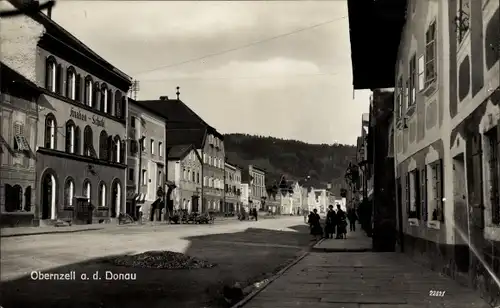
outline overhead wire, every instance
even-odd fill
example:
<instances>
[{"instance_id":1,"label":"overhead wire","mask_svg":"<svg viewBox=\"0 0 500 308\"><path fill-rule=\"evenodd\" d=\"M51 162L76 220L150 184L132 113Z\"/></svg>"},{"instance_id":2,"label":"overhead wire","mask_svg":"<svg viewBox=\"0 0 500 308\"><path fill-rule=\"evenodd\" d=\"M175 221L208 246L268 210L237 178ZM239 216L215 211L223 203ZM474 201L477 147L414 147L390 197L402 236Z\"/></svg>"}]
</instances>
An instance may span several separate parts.
<instances>
[{"instance_id":1,"label":"overhead wire","mask_svg":"<svg viewBox=\"0 0 500 308\"><path fill-rule=\"evenodd\" d=\"M213 57L240 50L255 46L261 44L298 33L309 30L317 28L347 18L347 16L342 16L342 17L330 20L292 31L271 37L240 46L208 54L198 57L166 65L159 66L154 68L134 73L133 75L140 75L156 71L174 67L186 64L193 62L202 60Z\"/></svg>"}]
</instances>

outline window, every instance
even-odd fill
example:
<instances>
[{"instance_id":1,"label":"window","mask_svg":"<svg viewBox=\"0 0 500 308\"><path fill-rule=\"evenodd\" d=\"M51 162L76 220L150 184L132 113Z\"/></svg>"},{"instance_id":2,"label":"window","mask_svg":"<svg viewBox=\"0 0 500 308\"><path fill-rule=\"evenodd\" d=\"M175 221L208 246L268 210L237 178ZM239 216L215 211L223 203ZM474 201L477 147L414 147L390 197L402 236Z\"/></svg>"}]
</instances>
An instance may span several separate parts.
<instances>
[{"instance_id":1,"label":"window","mask_svg":"<svg viewBox=\"0 0 500 308\"><path fill-rule=\"evenodd\" d=\"M130 124L132 128L135 128L136 126L136 117L132 116L131 116L130 120Z\"/></svg>"},{"instance_id":2,"label":"window","mask_svg":"<svg viewBox=\"0 0 500 308\"><path fill-rule=\"evenodd\" d=\"M203 179L203 186L207 186L208 185L208 181L206 176L204 176Z\"/></svg>"},{"instance_id":3,"label":"window","mask_svg":"<svg viewBox=\"0 0 500 308\"><path fill-rule=\"evenodd\" d=\"M72 178L68 178L66 181L66 183L64 185L64 206L73 206L73 199L75 196L75 183Z\"/></svg>"},{"instance_id":4,"label":"window","mask_svg":"<svg viewBox=\"0 0 500 308\"><path fill-rule=\"evenodd\" d=\"M18 185L10 186L12 185L6 184L5 185L5 211L7 212L11 212L18 211L22 209L22 187Z\"/></svg>"},{"instance_id":5,"label":"window","mask_svg":"<svg viewBox=\"0 0 500 308\"><path fill-rule=\"evenodd\" d=\"M135 175L135 170L133 168L129 168L128 171L128 180L130 181L134 181Z\"/></svg>"},{"instance_id":6,"label":"window","mask_svg":"<svg viewBox=\"0 0 500 308\"><path fill-rule=\"evenodd\" d=\"M52 92L56 93L61 94L61 82L62 70L61 65L58 65L54 57L51 56L47 58L46 63L46 74L45 85L46 89Z\"/></svg>"},{"instance_id":7,"label":"window","mask_svg":"<svg viewBox=\"0 0 500 308\"><path fill-rule=\"evenodd\" d=\"M112 114L114 110L113 109L113 93L111 89L108 89L107 93L106 102L106 111L108 114Z\"/></svg>"},{"instance_id":8,"label":"window","mask_svg":"<svg viewBox=\"0 0 500 308\"><path fill-rule=\"evenodd\" d=\"M108 135L105 130L101 131L99 139L99 158L102 160L109 160L109 148L108 139Z\"/></svg>"},{"instance_id":9,"label":"window","mask_svg":"<svg viewBox=\"0 0 500 308\"><path fill-rule=\"evenodd\" d=\"M425 59L423 55L418 58L418 90L421 91L425 89Z\"/></svg>"},{"instance_id":10,"label":"window","mask_svg":"<svg viewBox=\"0 0 500 308\"><path fill-rule=\"evenodd\" d=\"M489 142L488 150L488 154L489 158L488 161L489 183L489 193L490 197L492 224L500 224L500 210L499 181L498 154L498 138L497 127L488 132L486 136Z\"/></svg>"},{"instance_id":11,"label":"window","mask_svg":"<svg viewBox=\"0 0 500 308\"><path fill-rule=\"evenodd\" d=\"M98 82L95 82L93 86L92 93L92 103L95 108L99 108L99 110L103 111L103 106L101 105L100 104L99 96L100 92L100 86Z\"/></svg>"},{"instance_id":12,"label":"window","mask_svg":"<svg viewBox=\"0 0 500 308\"><path fill-rule=\"evenodd\" d=\"M200 184L200 173L198 172L196 172L196 183L199 184Z\"/></svg>"},{"instance_id":13,"label":"window","mask_svg":"<svg viewBox=\"0 0 500 308\"><path fill-rule=\"evenodd\" d=\"M205 165L208 161L207 154L203 154L203 162Z\"/></svg>"},{"instance_id":14,"label":"window","mask_svg":"<svg viewBox=\"0 0 500 308\"><path fill-rule=\"evenodd\" d=\"M28 151L30 150L30 146L24 134L24 124L20 122L15 122L14 125L14 150L16 151L23 152Z\"/></svg>"},{"instance_id":15,"label":"window","mask_svg":"<svg viewBox=\"0 0 500 308\"><path fill-rule=\"evenodd\" d=\"M409 218L415 218L420 219L420 191L421 187L420 184L420 179L419 170L415 170L411 172L410 173L410 189L409 193L410 203L410 207Z\"/></svg>"},{"instance_id":16,"label":"window","mask_svg":"<svg viewBox=\"0 0 500 308\"><path fill-rule=\"evenodd\" d=\"M159 156L163 156L163 146L162 142L158 142L158 152Z\"/></svg>"},{"instance_id":17,"label":"window","mask_svg":"<svg viewBox=\"0 0 500 308\"><path fill-rule=\"evenodd\" d=\"M151 155L154 155L155 153L155 144L153 139L151 139L150 142L150 147Z\"/></svg>"},{"instance_id":18,"label":"window","mask_svg":"<svg viewBox=\"0 0 500 308\"><path fill-rule=\"evenodd\" d=\"M142 185L147 185L147 172L144 168L142 171Z\"/></svg>"},{"instance_id":19,"label":"window","mask_svg":"<svg viewBox=\"0 0 500 308\"><path fill-rule=\"evenodd\" d=\"M405 113L409 106L409 94L410 82L408 78L405 83L404 96L404 100L403 104L404 108L403 113L404 111Z\"/></svg>"},{"instance_id":20,"label":"window","mask_svg":"<svg viewBox=\"0 0 500 308\"><path fill-rule=\"evenodd\" d=\"M91 184L89 180L87 178L84 182L83 189L83 196L86 197L90 202L91 198Z\"/></svg>"},{"instance_id":21,"label":"window","mask_svg":"<svg viewBox=\"0 0 500 308\"><path fill-rule=\"evenodd\" d=\"M122 114L123 111L122 106L122 93L118 90L116 90L115 93L115 113L114 115L118 118L122 118L123 115Z\"/></svg>"},{"instance_id":22,"label":"window","mask_svg":"<svg viewBox=\"0 0 500 308\"><path fill-rule=\"evenodd\" d=\"M71 120L70 120L66 122L66 133L65 138L66 144L65 148L67 153L75 153L76 135L76 127L73 121Z\"/></svg>"},{"instance_id":23,"label":"window","mask_svg":"<svg viewBox=\"0 0 500 308\"><path fill-rule=\"evenodd\" d=\"M67 70L67 75L66 92L66 96L71 99L74 100L76 99L76 75L75 71L73 67L69 67Z\"/></svg>"},{"instance_id":24,"label":"window","mask_svg":"<svg viewBox=\"0 0 500 308\"><path fill-rule=\"evenodd\" d=\"M25 204L24 209L26 212L30 212L31 210L31 202L32 190L31 186L28 186L25 190L24 196L25 198Z\"/></svg>"},{"instance_id":25,"label":"window","mask_svg":"<svg viewBox=\"0 0 500 308\"><path fill-rule=\"evenodd\" d=\"M45 141L44 143L46 148L55 150L57 146L57 140L56 136L57 124L55 117L51 114L50 114L46 116L45 125L45 135L44 137Z\"/></svg>"},{"instance_id":26,"label":"window","mask_svg":"<svg viewBox=\"0 0 500 308\"><path fill-rule=\"evenodd\" d=\"M103 83L100 88L100 111L105 112L103 113L108 113L108 102L107 104L108 96L108 92L107 85L104 83Z\"/></svg>"},{"instance_id":27,"label":"window","mask_svg":"<svg viewBox=\"0 0 500 308\"><path fill-rule=\"evenodd\" d=\"M85 79L84 90L84 102L86 106L92 107L93 105L93 100L92 102L93 96L93 82L91 77L89 76L88 75Z\"/></svg>"},{"instance_id":28,"label":"window","mask_svg":"<svg viewBox=\"0 0 500 308\"><path fill-rule=\"evenodd\" d=\"M79 102L83 101L82 100L81 96L82 94L81 88L82 82L82 77L78 74L76 74L75 87L75 100Z\"/></svg>"},{"instance_id":29,"label":"window","mask_svg":"<svg viewBox=\"0 0 500 308\"><path fill-rule=\"evenodd\" d=\"M192 170L191 179L194 183L196 180L195 172L193 171Z\"/></svg>"},{"instance_id":30,"label":"window","mask_svg":"<svg viewBox=\"0 0 500 308\"><path fill-rule=\"evenodd\" d=\"M145 136L142 136L141 141L141 149L144 153L146 150L146 140Z\"/></svg>"},{"instance_id":31,"label":"window","mask_svg":"<svg viewBox=\"0 0 500 308\"><path fill-rule=\"evenodd\" d=\"M209 180L208 186L211 187L213 187L214 183L213 185L214 182L212 177L210 177Z\"/></svg>"},{"instance_id":32,"label":"window","mask_svg":"<svg viewBox=\"0 0 500 308\"><path fill-rule=\"evenodd\" d=\"M135 140L130 140L130 151L131 155L136 155L138 151L138 142Z\"/></svg>"},{"instance_id":33,"label":"window","mask_svg":"<svg viewBox=\"0 0 500 308\"><path fill-rule=\"evenodd\" d=\"M84 155L87 156L96 158L97 156L95 150L93 146L93 132L90 126L87 125L84 129Z\"/></svg>"},{"instance_id":34,"label":"window","mask_svg":"<svg viewBox=\"0 0 500 308\"><path fill-rule=\"evenodd\" d=\"M113 144L113 152L114 156L113 159L116 163L120 163L123 161L124 157L124 146L121 141L120 137L118 135L114 137Z\"/></svg>"},{"instance_id":35,"label":"window","mask_svg":"<svg viewBox=\"0 0 500 308\"><path fill-rule=\"evenodd\" d=\"M426 43L425 66L425 88L427 87L435 81L437 76L436 75L437 71L436 64L436 53L437 49L436 42L436 23L434 20L429 26L426 32Z\"/></svg>"},{"instance_id":36,"label":"window","mask_svg":"<svg viewBox=\"0 0 500 308\"><path fill-rule=\"evenodd\" d=\"M107 201L106 203L107 199L106 200L107 194L106 187L105 183L101 182L99 186L99 206L102 207L106 207Z\"/></svg>"},{"instance_id":37,"label":"window","mask_svg":"<svg viewBox=\"0 0 500 308\"><path fill-rule=\"evenodd\" d=\"M414 53L410 60L409 67L409 82L410 80L409 99L408 106L412 106L416 101L416 56Z\"/></svg>"},{"instance_id":38,"label":"window","mask_svg":"<svg viewBox=\"0 0 500 308\"><path fill-rule=\"evenodd\" d=\"M444 222L444 211L443 204L444 206L443 193L444 188L443 183L443 172L442 159L431 165L432 175L432 183L433 203L434 207L432 213L432 221L439 221Z\"/></svg>"}]
</instances>

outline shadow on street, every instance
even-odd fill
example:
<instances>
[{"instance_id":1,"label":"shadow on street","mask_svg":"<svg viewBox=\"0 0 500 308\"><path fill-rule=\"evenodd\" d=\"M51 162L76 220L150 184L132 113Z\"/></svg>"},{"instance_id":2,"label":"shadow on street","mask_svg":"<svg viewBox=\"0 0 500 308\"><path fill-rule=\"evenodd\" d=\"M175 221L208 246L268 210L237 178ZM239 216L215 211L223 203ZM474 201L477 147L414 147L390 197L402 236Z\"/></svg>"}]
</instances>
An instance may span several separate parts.
<instances>
[{"instance_id":1,"label":"shadow on street","mask_svg":"<svg viewBox=\"0 0 500 308\"><path fill-rule=\"evenodd\" d=\"M186 270L188 269L150 269L115 266L109 262L113 256L85 261L44 271L46 273L58 273L65 274L74 271L76 276L75 281L34 280L28 275L15 280L0 282L0 305L4 307L87 307L91 308L102 307L108 308L145 306L150 307L224 307L229 305L223 300L222 291L224 286L240 282L243 287L271 276L292 261L313 243L309 234L309 228L304 225L297 225L281 231L254 228L250 228L242 232L190 237L184 238L191 242L185 254L217 264L212 268ZM106 280L106 272L116 274L135 274L135 280ZM89 280L81 280L81 274L86 274ZM167 250L164 246L156 250ZM159 235L152 233L153 237Z\"/></svg>"}]
</instances>

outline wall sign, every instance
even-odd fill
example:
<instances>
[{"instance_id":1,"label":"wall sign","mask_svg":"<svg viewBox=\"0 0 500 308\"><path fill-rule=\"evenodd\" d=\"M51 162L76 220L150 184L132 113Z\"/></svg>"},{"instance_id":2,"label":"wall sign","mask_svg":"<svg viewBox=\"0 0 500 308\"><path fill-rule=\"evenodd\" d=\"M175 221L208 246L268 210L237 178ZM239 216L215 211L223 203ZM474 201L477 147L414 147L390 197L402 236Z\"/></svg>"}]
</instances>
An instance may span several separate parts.
<instances>
[{"instance_id":1,"label":"wall sign","mask_svg":"<svg viewBox=\"0 0 500 308\"><path fill-rule=\"evenodd\" d=\"M74 110L76 109L72 108L70 110L70 117L73 118L81 120L87 122L89 118L93 124L100 127L104 127L105 126L104 119L103 117L100 117L96 115L86 116L88 115L79 110Z\"/></svg>"}]
</instances>

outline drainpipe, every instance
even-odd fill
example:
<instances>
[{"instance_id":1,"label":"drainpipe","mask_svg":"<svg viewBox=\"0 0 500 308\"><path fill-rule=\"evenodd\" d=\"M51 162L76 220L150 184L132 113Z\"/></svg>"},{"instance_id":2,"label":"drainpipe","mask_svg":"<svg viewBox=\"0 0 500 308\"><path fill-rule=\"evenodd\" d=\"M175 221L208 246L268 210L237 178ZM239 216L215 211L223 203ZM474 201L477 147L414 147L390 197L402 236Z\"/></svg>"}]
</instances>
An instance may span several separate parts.
<instances>
[{"instance_id":1,"label":"drainpipe","mask_svg":"<svg viewBox=\"0 0 500 308\"><path fill-rule=\"evenodd\" d=\"M226 205L226 179L225 164L225 160L224 163L224 170L223 181L224 179L223 186L223 211L225 215L227 210Z\"/></svg>"},{"instance_id":2,"label":"drainpipe","mask_svg":"<svg viewBox=\"0 0 500 308\"><path fill-rule=\"evenodd\" d=\"M139 142L139 146L138 144L139 150L139 161L138 163L139 167L137 181L137 192L139 197L140 197L141 185L142 178L141 180L142 174L142 145L143 139L146 137L142 137L138 140ZM136 213L136 209L134 209L134 214ZM135 205L135 202L134 203Z\"/></svg>"}]
</instances>

